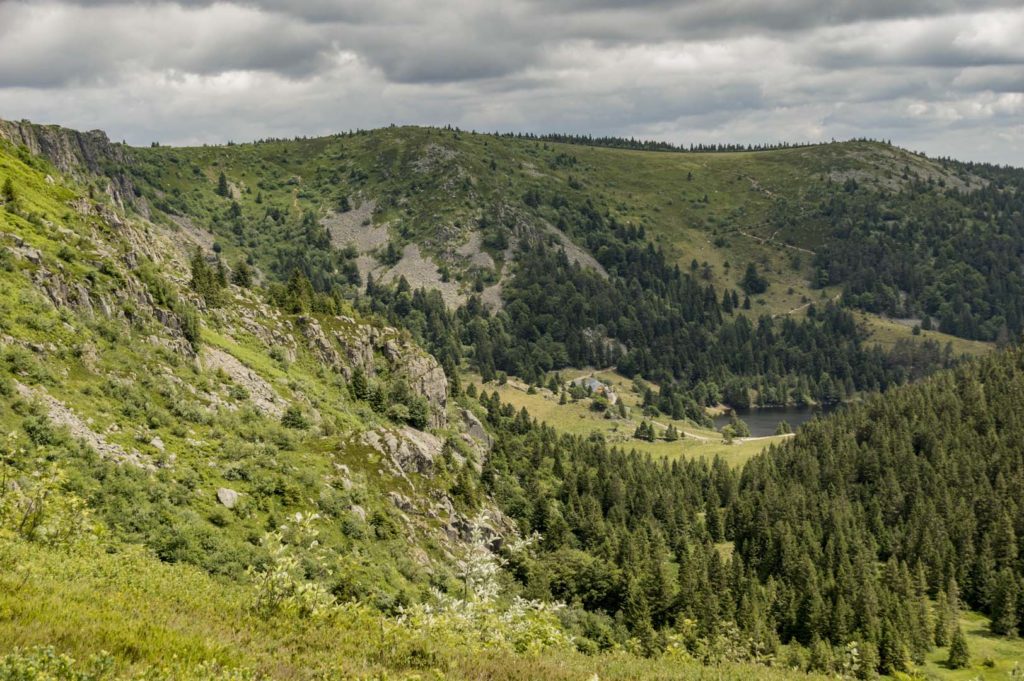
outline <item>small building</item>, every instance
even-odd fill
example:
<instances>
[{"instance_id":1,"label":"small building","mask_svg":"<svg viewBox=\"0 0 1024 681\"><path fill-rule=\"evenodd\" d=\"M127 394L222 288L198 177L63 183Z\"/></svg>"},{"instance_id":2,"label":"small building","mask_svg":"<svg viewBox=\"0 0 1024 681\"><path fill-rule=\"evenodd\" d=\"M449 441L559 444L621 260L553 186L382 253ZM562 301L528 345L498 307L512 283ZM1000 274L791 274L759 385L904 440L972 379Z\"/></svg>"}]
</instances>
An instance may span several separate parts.
<instances>
[{"instance_id":1,"label":"small building","mask_svg":"<svg viewBox=\"0 0 1024 681\"><path fill-rule=\"evenodd\" d=\"M589 376L576 379L571 382L571 385L579 386L585 389L593 395L600 395L606 398L610 404L614 405L618 402L618 398L614 391L608 385L593 377Z\"/></svg>"}]
</instances>

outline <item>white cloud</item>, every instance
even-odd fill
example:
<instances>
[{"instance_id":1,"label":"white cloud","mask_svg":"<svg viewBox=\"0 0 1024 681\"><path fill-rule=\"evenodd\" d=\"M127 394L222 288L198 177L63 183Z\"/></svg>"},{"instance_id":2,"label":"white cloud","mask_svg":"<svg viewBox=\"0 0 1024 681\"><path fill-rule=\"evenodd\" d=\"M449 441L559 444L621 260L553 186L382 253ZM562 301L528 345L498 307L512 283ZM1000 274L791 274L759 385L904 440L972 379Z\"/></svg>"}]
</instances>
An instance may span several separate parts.
<instances>
[{"instance_id":1,"label":"white cloud","mask_svg":"<svg viewBox=\"0 0 1024 681\"><path fill-rule=\"evenodd\" d=\"M144 144L153 139L176 143L321 133L393 123L456 124L466 128L638 135L681 142L798 140L856 136L887 138L925 151L1024 165L1024 141L1018 131L1024 110L1024 9L1016 2L963 3L922 0L894 3L887 0L686 1L507 0L501 4L454 0L304 1L270 0L206 1L0 1L0 116L106 129L114 137Z\"/></svg>"}]
</instances>

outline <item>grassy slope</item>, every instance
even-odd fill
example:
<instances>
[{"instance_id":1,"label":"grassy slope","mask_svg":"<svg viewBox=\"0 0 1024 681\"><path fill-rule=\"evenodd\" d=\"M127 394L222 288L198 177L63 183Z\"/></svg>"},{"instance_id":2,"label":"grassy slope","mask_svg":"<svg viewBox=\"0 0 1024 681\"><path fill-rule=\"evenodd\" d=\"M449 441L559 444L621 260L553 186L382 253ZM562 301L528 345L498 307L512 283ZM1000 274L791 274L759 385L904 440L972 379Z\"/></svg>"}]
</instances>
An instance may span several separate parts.
<instances>
[{"instance_id":1,"label":"grassy slope","mask_svg":"<svg viewBox=\"0 0 1024 681\"><path fill-rule=\"evenodd\" d=\"M15 340L0 347L0 376L60 401L109 442L156 464L156 472L106 462L81 450L59 429L45 455L64 466L77 492L99 506L102 518L119 526L118 535L137 541L156 538L168 558L198 562L213 571L239 576L244 566L260 559L255 546L265 530L295 511L317 510L333 520L323 528L323 540L338 551L349 583L365 597L384 601L426 593L427 577L444 582L444 571L427 570L410 555L400 516L383 493L405 484L381 473L384 459L357 443L358 432L387 424L364 404L352 402L344 383L325 369L299 344L296 360L285 365L270 357L271 347L245 332L239 320L242 312L263 309L257 295L235 289L236 302L203 319L203 343L232 355L263 378L283 400L299 404L307 416L319 413L320 425L304 430L285 429L275 416L259 412L228 375L163 348L168 330L119 296L128 273L119 259L129 228L119 233L94 214L80 215L67 204L83 197L78 188L45 180L59 174L36 159L23 158L0 143L0 181L12 176L18 193L18 213L0 210L0 256L0 332ZM73 282L86 280L94 302L106 294L117 309L136 312L132 324L55 307L31 282L45 270ZM23 428L33 415L47 411L14 391L0 396L0 429L25 437ZM41 265L10 256L7 247L16 236L41 253ZM242 502L232 513L221 507L214 492L221 486L239 491ZM422 527L417 544L435 559L445 553ZM154 250L173 253L174 245L155 231L147 236ZM167 261L164 273L172 289L186 276ZM448 483L440 479L416 481L423 496ZM352 485L343 484L338 466L348 466ZM367 515L362 521L348 511L360 505ZM59 257L64 246L74 247L73 257ZM323 319L325 333L332 333L332 320Z\"/></svg>"},{"instance_id":2,"label":"grassy slope","mask_svg":"<svg viewBox=\"0 0 1024 681\"><path fill-rule=\"evenodd\" d=\"M894 320L884 318L857 310L856 315L869 331L869 342L876 343L886 349L891 348L897 341L916 338L933 340L942 345L951 344L955 355L980 355L994 350L994 345L988 342L964 339L937 331L921 331L919 336L913 336L913 325Z\"/></svg>"},{"instance_id":3,"label":"grassy slope","mask_svg":"<svg viewBox=\"0 0 1024 681\"><path fill-rule=\"evenodd\" d=\"M409 634L397 622L355 605L342 608L334 617L311 622L283 616L267 621L250 615L247 607L252 595L243 586L218 580L187 566L162 564L135 548L109 552L91 547L74 554L0 540L0 563L10 569L0 570L0 654L16 646L53 645L81 660L102 649L115 656L120 673L160 666L186 674L200 662L215 662L226 667L254 671L262 678L283 679L343 678L387 679L517 679L574 680L592 678L647 681L674 679L740 679L756 677L775 681L795 677L789 672L739 664L705 667L688 660L646 660L622 654L589 657L575 653L515 655L499 651L463 650Z\"/></svg>"}]
</instances>

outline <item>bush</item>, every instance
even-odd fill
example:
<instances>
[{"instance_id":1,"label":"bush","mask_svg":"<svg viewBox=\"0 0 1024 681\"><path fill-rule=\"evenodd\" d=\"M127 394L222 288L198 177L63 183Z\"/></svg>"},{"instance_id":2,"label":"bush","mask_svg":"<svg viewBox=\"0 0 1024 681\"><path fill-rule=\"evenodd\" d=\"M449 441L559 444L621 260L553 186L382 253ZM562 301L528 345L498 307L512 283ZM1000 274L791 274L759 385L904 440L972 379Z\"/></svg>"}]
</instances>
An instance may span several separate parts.
<instances>
[{"instance_id":1,"label":"bush","mask_svg":"<svg viewBox=\"0 0 1024 681\"><path fill-rule=\"evenodd\" d=\"M327 614L335 603L334 597L318 582L307 581L307 571L300 557L316 571L326 574L326 551L317 539L318 533L313 524L320 516L316 514L295 513L290 523L265 536L263 542L270 555L268 562L260 568L250 567L248 573L255 583L256 595L251 608L259 615L267 617L281 613L287 613L301 617L317 617Z\"/></svg>"},{"instance_id":2,"label":"bush","mask_svg":"<svg viewBox=\"0 0 1024 681\"><path fill-rule=\"evenodd\" d=\"M2 193L5 203L12 204L16 201L17 197L15 189L12 181L9 177L4 180L1 195Z\"/></svg>"},{"instance_id":3,"label":"bush","mask_svg":"<svg viewBox=\"0 0 1024 681\"><path fill-rule=\"evenodd\" d=\"M281 424L288 428L299 430L303 430L308 428L310 424L303 413L300 407L293 405L287 408L281 418Z\"/></svg>"}]
</instances>

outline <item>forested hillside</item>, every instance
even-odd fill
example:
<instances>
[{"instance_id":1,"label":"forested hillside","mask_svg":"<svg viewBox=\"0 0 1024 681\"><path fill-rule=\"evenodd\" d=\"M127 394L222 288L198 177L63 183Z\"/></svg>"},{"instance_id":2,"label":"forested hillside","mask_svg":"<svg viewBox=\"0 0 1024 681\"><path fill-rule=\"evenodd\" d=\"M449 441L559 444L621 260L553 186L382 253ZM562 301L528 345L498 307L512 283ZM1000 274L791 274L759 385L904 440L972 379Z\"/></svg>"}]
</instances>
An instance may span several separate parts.
<instances>
[{"instance_id":1,"label":"forested hillside","mask_svg":"<svg viewBox=\"0 0 1024 681\"><path fill-rule=\"evenodd\" d=\"M806 672L861 678L932 668L936 658L993 675L1011 671L1005 655L983 668L977 633L961 634L964 622L984 623L1001 646L1024 623L1024 578L1016 537L1023 531L1024 353L1012 348L967 362L934 330L921 329L883 350L850 308L863 293L807 279L802 309L777 311L782 257L795 277L811 276L840 235L823 228L825 206L793 229L816 228L813 259L792 263L793 248L737 236L757 210L781 217L769 176L791 188L799 171L818 189L869 209L862 192L880 192L915 212L934 196L914 173L957 186L941 202L994 201L989 227L1013 243L1015 172L932 162L868 142L744 153L636 152L440 130L393 129L318 139L194 149L130 149L96 134L4 122L0 127L0 334L0 424L8 434L0 463L0 678L102 679L145 674L147 678L722 678L785 678ZM720 459L654 458L610 444L604 434L570 435L501 400L497 391L509 374L569 392L554 370L590 364L661 384L641 397L644 414L706 425L706 406L854 401L737 468ZM668 242L670 224L649 197L684 169L699 184L703 167L711 178L674 218L706 215ZM907 177L868 173L864 155L915 162ZM645 196L621 187L639 161L659 173ZM720 243L703 264L688 249L695 233ZM973 267L959 251L928 262L940 266ZM965 303L981 311L987 292L961 287ZM1008 257L985 265L1012 282ZM866 229L867 219L849 211L838 223ZM963 229L982 230L980 207ZM739 172L744 190L722 195Z\"/></svg>"},{"instance_id":2,"label":"forested hillside","mask_svg":"<svg viewBox=\"0 0 1024 681\"><path fill-rule=\"evenodd\" d=\"M874 223L862 216L840 218L838 206L889 206L886 219L926 211L941 186L946 204L999 200L988 214L995 225L1012 219L1020 199L1014 182L990 183L973 171L997 173L989 168L946 167L875 142L728 154L637 154L450 130L397 128L309 140L273 141L215 148L134 150L102 169L132 186L125 201L179 229L212 232L211 244L227 262L245 260L270 282L302 277L311 283L313 304L330 313L345 298L411 329L449 371L467 361L487 379L500 371L535 382L554 368L595 365L678 385L682 413L699 421L704 407L723 401L731 405L833 402L860 391L882 389L949 364L958 351L929 328L985 340L1008 339L1016 330L1013 256L1021 238L1010 232L999 263L979 264L964 250L949 250L954 261L939 260L935 267L977 266L1004 289L996 297L981 291L928 291L928 304L913 302L926 293L877 271L868 280L843 268L869 258L877 269L890 261L876 253L853 255L842 248L862 248L876 239L843 232L851 223L868 230ZM920 316L916 329L888 351L874 351L869 331L834 306L839 303L902 317ZM911 257L913 243L888 241L886 246L901 263L935 261L927 254ZM861 291L864 280L885 287L902 305L879 305ZM985 332L965 331L952 320L983 315ZM639 176L651 179L634 193L640 160ZM916 272L914 281L930 281L928 273ZM947 282L952 276L936 270L935 279Z\"/></svg>"}]
</instances>

